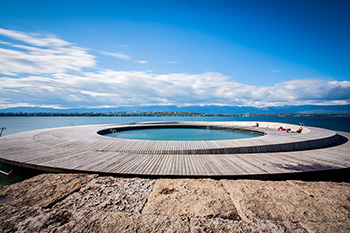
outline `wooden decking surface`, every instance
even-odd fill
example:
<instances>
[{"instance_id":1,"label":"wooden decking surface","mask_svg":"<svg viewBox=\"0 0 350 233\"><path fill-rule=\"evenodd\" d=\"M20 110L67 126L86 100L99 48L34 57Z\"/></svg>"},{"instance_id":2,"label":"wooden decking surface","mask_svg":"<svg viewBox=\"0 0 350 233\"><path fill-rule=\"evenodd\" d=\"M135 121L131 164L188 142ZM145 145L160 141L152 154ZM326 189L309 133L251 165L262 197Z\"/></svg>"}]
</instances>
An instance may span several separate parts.
<instances>
[{"instance_id":1,"label":"wooden decking surface","mask_svg":"<svg viewBox=\"0 0 350 233\"><path fill-rule=\"evenodd\" d=\"M332 131L319 128L305 127L302 134L289 134L276 130L280 125L295 130L300 126L265 122L259 122L259 127L252 127L256 122L179 122L157 123L152 122L127 125L98 125L78 126L31 131L0 137L0 160L20 166L47 171L71 171L104 173L122 175L171 176L191 177L200 176L236 176L274 174L346 168L350 168L350 133ZM233 140L207 141L157 141L131 140L106 137L96 133L101 129L114 129L120 127L152 126L156 124L164 126L175 125L197 125L228 127L262 131L267 134L256 138Z\"/></svg>"}]
</instances>

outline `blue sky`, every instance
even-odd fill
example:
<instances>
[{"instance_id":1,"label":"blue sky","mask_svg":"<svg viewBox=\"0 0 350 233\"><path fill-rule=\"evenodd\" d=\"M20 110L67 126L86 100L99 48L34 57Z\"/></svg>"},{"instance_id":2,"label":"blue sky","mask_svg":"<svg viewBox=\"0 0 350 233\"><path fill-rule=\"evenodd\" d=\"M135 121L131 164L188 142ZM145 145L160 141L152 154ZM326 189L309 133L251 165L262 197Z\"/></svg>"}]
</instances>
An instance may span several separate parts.
<instances>
[{"instance_id":1,"label":"blue sky","mask_svg":"<svg viewBox=\"0 0 350 233\"><path fill-rule=\"evenodd\" d=\"M3 0L0 4L0 108L24 106L63 108L85 108L142 105L227 105L260 107L273 106L312 104L319 105L350 105L350 1L335 0L331 1L248 1L86 1L13 1Z\"/></svg>"}]
</instances>

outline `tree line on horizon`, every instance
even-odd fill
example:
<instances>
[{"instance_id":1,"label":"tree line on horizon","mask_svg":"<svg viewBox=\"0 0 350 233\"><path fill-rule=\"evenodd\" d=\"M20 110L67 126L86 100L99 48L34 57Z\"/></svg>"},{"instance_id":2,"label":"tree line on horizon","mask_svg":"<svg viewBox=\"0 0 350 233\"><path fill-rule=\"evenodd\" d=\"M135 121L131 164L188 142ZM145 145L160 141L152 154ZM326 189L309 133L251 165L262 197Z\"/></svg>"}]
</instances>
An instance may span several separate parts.
<instances>
[{"instance_id":1,"label":"tree line on horizon","mask_svg":"<svg viewBox=\"0 0 350 233\"><path fill-rule=\"evenodd\" d=\"M0 116L85 116L87 117L92 116L96 117L97 116L125 117L217 117L221 116L232 117L262 117L267 116L288 117L292 117L305 116L303 117L312 116L332 116L343 117L350 116L350 113L259 113L253 113L231 114L225 114L217 113L219 114L211 113L189 112L179 112L163 111L165 112L157 111L150 112L112 112L100 113L96 112L82 113L75 112L77 113L48 113L44 112L32 113L21 112L17 113L0 113Z\"/></svg>"}]
</instances>

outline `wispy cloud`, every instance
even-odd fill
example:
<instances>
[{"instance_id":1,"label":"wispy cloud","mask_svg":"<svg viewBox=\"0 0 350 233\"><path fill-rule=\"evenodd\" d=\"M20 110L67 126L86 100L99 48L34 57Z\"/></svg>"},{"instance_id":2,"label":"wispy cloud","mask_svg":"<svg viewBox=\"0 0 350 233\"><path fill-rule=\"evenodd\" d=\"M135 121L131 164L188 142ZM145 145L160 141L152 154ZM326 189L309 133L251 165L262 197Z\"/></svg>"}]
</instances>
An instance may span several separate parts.
<instances>
[{"instance_id":1,"label":"wispy cloud","mask_svg":"<svg viewBox=\"0 0 350 233\"><path fill-rule=\"evenodd\" d=\"M176 61L166 61L163 63L174 64L178 64L180 62Z\"/></svg>"},{"instance_id":2,"label":"wispy cloud","mask_svg":"<svg viewBox=\"0 0 350 233\"><path fill-rule=\"evenodd\" d=\"M282 71L280 70L273 70L271 72L277 73Z\"/></svg>"},{"instance_id":3,"label":"wispy cloud","mask_svg":"<svg viewBox=\"0 0 350 233\"><path fill-rule=\"evenodd\" d=\"M141 64L145 64L149 62L148 61L142 60L135 60L134 62Z\"/></svg>"},{"instance_id":4,"label":"wispy cloud","mask_svg":"<svg viewBox=\"0 0 350 233\"><path fill-rule=\"evenodd\" d=\"M84 67L91 67L95 66L95 57L87 52L87 49L75 46L68 42L51 36L41 35L32 36L26 33L8 30L0 28L0 34L4 35L13 40L19 40L28 44L25 45L17 44L9 41L5 41L0 44L0 73L7 75L15 75L19 73L39 74L50 73L62 73L70 70L79 71Z\"/></svg>"},{"instance_id":5,"label":"wispy cloud","mask_svg":"<svg viewBox=\"0 0 350 233\"><path fill-rule=\"evenodd\" d=\"M34 46L47 47L57 47L68 46L72 44L68 42L67 42L52 35L47 34L43 35L42 34L26 33L0 28L0 35L2 35L11 38L15 40L21 41Z\"/></svg>"},{"instance_id":6,"label":"wispy cloud","mask_svg":"<svg viewBox=\"0 0 350 233\"><path fill-rule=\"evenodd\" d=\"M100 51L98 52L104 55L115 57L115 58L125 60L129 60L131 59L130 56L126 55L122 53L115 53L103 51Z\"/></svg>"}]
</instances>

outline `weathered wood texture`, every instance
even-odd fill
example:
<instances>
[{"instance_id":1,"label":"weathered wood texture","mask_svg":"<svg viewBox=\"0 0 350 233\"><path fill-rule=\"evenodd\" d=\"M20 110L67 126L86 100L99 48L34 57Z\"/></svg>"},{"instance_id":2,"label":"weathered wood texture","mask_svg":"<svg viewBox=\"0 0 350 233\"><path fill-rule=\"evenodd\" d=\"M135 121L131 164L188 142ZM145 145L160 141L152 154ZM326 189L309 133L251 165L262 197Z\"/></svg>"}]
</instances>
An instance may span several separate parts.
<instances>
[{"instance_id":1,"label":"weathered wood texture","mask_svg":"<svg viewBox=\"0 0 350 233\"><path fill-rule=\"evenodd\" d=\"M0 138L0 160L20 166L47 171L83 171L112 174L178 176L232 176L272 174L322 170L346 168L350 167L350 133L329 131L325 129L310 127L304 127L303 133L299 134L276 131L279 126L296 130L299 126L279 123L259 122L259 127L252 127L256 122L152 122L127 125L107 125L77 126L31 131L10 135ZM260 137L247 139L208 141L161 141L131 140L107 137L98 134L97 132L104 129L117 129L121 127L152 127L156 125L164 127L178 125L240 128L246 130L262 131L266 134Z\"/></svg>"}]
</instances>

